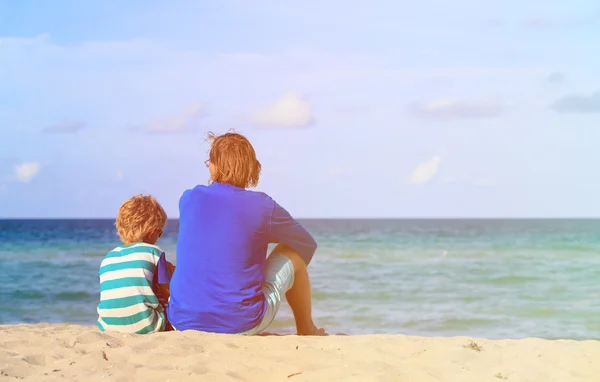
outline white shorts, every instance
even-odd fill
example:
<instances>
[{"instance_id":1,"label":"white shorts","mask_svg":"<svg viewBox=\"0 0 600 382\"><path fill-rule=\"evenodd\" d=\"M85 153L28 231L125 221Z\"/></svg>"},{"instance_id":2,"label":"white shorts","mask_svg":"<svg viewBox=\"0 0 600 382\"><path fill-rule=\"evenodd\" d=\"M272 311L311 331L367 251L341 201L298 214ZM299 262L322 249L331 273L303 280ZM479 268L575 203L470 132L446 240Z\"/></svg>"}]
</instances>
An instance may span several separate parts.
<instances>
[{"instance_id":1,"label":"white shorts","mask_svg":"<svg viewBox=\"0 0 600 382\"><path fill-rule=\"evenodd\" d=\"M240 334L243 335L255 335L265 330L273 321L279 309L282 299L286 292L290 290L294 282L294 268L293 264L289 258L279 253L273 253L267 258L265 272L265 283L262 288L267 304L267 310L260 324L246 332Z\"/></svg>"}]
</instances>

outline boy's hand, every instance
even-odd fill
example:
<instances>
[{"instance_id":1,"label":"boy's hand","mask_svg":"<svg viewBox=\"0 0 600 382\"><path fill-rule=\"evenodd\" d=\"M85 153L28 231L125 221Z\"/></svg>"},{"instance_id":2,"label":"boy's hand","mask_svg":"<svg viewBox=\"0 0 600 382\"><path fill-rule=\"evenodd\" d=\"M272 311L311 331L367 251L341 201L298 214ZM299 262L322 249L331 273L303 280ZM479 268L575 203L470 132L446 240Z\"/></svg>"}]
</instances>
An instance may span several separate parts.
<instances>
[{"instance_id":1,"label":"boy's hand","mask_svg":"<svg viewBox=\"0 0 600 382\"><path fill-rule=\"evenodd\" d=\"M168 302L170 295L170 289L169 284L159 284L156 286L156 290L155 292L156 296L161 304L162 305L166 305Z\"/></svg>"},{"instance_id":2,"label":"boy's hand","mask_svg":"<svg viewBox=\"0 0 600 382\"><path fill-rule=\"evenodd\" d=\"M172 262L167 261L167 266L169 271L171 275L172 276L174 272L176 267L171 263Z\"/></svg>"}]
</instances>

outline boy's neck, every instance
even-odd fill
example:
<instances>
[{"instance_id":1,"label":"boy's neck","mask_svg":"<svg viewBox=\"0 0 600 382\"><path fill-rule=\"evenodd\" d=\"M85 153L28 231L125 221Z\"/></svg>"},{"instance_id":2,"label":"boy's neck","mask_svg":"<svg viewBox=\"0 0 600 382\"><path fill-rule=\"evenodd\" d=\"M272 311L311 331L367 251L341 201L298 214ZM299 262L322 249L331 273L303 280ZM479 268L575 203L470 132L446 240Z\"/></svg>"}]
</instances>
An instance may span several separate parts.
<instances>
[{"instance_id":1,"label":"boy's neck","mask_svg":"<svg viewBox=\"0 0 600 382\"><path fill-rule=\"evenodd\" d=\"M147 244L154 245L156 244L157 240L140 240L142 241L128 242L123 243L123 246L130 246L137 243L143 243Z\"/></svg>"}]
</instances>

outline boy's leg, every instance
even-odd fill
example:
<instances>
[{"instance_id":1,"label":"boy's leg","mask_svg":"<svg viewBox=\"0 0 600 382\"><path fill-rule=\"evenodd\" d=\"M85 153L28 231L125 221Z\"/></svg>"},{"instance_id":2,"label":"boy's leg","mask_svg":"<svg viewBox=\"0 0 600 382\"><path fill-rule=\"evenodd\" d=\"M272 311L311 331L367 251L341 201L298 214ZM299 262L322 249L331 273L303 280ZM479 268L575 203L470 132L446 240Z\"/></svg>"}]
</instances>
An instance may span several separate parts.
<instances>
[{"instance_id":1,"label":"boy's leg","mask_svg":"<svg viewBox=\"0 0 600 382\"><path fill-rule=\"evenodd\" d=\"M292 287L286 293L286 297L294 315L298 335L326 335L324 329L317 328L312 319L312 307L310 282L306 265L303 259L294 251L282 245L278 245L271 254L280 254L286 257L291 261L294 271L294 278Z\"/></svg>"}]
</instances>

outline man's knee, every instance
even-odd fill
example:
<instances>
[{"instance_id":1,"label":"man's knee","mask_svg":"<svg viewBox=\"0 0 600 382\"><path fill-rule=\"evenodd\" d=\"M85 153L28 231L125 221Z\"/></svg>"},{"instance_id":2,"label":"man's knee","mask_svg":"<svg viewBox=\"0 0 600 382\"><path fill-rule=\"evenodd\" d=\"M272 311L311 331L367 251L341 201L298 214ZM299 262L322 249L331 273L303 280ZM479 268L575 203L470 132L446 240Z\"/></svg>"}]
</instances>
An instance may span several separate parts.
<instances>
[{"instance_id":1,"label":"man's knee","mask_svg":"<svg viewBox=\"0 0 600 382\"><path fill-rule=\"evenodd\" d=\"M299 270L306 269L306 265L304 261L297 252L286 246L282 244L278 244L276 248L274 249L272 253L278 253L283 255L287 257L292 263L294 267L295 272L298 272Z\"/></svg>"}]
</instances>

